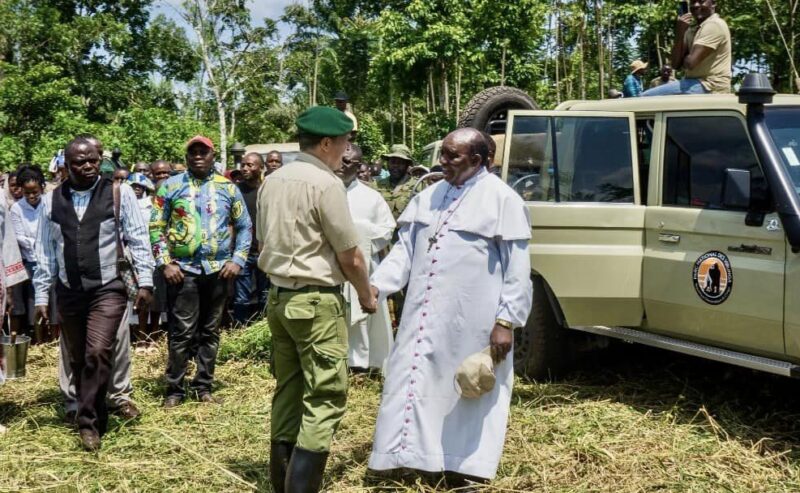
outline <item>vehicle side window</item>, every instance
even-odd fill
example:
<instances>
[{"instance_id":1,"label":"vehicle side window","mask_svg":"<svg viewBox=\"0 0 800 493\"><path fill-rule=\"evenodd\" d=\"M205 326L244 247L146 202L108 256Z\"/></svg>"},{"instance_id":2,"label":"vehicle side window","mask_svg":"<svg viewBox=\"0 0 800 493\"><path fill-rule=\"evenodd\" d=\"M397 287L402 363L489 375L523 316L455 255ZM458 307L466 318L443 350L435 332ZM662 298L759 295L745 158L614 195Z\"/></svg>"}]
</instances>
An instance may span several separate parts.
<instances>
[{"instance_id":1,"label":"vehicle side window","mask_svg":"<svg viewBox=\"0 0 800 493\"><path fill-rule=\"evenodd\" d=\"M664 164L663 205L669 205L713 209L727 209L723 204L723 189L726 169L741 169L750 171L753 188L756 189L766 183L741 119L731 116L693 116L691 117L671 117L667 119L667 135L665 147ZM758 194L754 194L754 199L758 198Z\"/></svg>"},{"instance_id":2,"label":"vehicle side window","mask_svg":"<svg viewBox=\"0 0 800 493\"><path fill-rule=\"evenodd\" d=\"M561 202L607 202L634 203L634 193L629 120L622 118L590 117L558 117L554 119L558 133L558 146L557 169L559 189L558 194Z\"/></svg>"},{"instance_id":3,"label":"vehicle side window","mask_svg":"<svg viewBox=\"0 0 800 493\"><path fill-rule=\"evenodd\" d=\"M634 203L634 191L630 127L628 118L593 116L570 117L516 116L514 122L509 151L507 183L528 201L573 202L603 202ZM554 143L557 152L553 152Z\"/></svg>"}]
</instances>

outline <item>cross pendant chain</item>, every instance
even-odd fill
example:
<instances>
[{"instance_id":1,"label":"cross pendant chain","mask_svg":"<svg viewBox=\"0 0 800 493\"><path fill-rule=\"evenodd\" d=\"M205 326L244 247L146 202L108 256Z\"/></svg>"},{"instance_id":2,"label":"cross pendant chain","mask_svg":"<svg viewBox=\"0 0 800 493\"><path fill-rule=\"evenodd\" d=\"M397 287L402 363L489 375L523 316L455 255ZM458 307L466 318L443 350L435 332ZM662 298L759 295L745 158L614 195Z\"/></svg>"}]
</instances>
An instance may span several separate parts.
<instances>
[{"instance_id":1,"label":"cross pendant chain","mask_svg":"<svg viewBox=\"0 0 800 493\"><path fill-rule=\"evenodd\" d=\"M435 233L434 235L428 238L429 247L428 247L427 251L430 252L433 247L437 242L438 244L438 238L437 240Z\"/></svg>"}]
</instances>

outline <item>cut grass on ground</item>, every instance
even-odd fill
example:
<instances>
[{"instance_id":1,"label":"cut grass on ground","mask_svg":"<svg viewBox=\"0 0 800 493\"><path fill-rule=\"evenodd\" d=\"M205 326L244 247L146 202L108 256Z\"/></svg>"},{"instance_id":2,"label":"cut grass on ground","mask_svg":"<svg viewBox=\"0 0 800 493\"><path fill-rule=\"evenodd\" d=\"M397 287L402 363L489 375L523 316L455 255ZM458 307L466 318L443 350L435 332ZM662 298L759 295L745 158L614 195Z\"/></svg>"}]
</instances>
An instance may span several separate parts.
<instances>
[{"instance_id":1,"label":"cut grass on ground","mask_svg":"<svg viewBox=\"0 0 800 493\"><path fill-rule=\"evenodd\" d=\"M497 479L482 491L613 492L800 491L800 438L798 382L634 346L609 350L585 362L584 367L556 383L517 383L505 449ZM96 491L209 492L268 491L269 403L274 384L265 360L242 359L250 350L241 338L256 341L268 352L268 341L247 332L223 336L227 360L216 369L222 406L188 402L173 411L161 409L166 348L162 345L158 354L134 357L135 398L144 415L133 423L114 419L99 454L82 453L74 431L62 424L61 401L56 382L57 345L32 348L29 357L27 378L0 387L0 422L9 428L0 438L0 491ZM433 491L431 484L377 482L365 478L381 383L364 378L352 380L347 413L335 439L324 485L326 491Z\"/></svg>"}]
</instances>

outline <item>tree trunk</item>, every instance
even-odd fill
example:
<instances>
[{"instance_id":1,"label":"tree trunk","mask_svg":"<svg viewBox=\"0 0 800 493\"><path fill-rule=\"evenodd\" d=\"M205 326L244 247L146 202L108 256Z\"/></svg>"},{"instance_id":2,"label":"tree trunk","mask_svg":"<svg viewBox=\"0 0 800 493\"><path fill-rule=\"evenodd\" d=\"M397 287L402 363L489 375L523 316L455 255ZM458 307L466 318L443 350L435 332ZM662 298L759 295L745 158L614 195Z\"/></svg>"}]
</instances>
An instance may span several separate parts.
<instances>
[{"instance_id":1,"label":"tree trunk","mask_svg":"<svg viewBox=\"0 0 800 493\"><path fill-rule=\"evenodd\" d=\"M317 95L318 87L319 63L319 59L320 59L318 50L315 50L314 69L313 91L312 106L316 106L318 101L318 93Z\"/></svg>"},{"instance_id":2,"label":"tree trunk","mask_svg":"<svg viewBox=\"0 0 800 493\"><path fill-rule=\"evenodd\" d=\"M554 2L555 20L555 58L555 73L556 95L557 103L561 103L560 65L561 51L561 37L560 16L559 5L557 1Z\"/></svg>"},{"instance_id":3,"label":"tree trunk","mask_svg":"<svg viewBox=\"0 0 800 493\"><path fill-rule=\"evenodd\" d=\"M581 11L581 15L582 17L580 31L580 57L579 66L580 88L581 99L586 100L586 81L585 58L585 43L587 22L587 18L585 10L586 4L582 2Z\"/></svg>"},{"instance_id":4,"label":"tree trunk","mask_svg":"<svg viewBox=\"0 0 800 493\"><path fill-rule=\"evenodd\" d=\"M402 114L402 142L405 146L406 144L406 104L404 101L401 106L402 106L401 110Z\"/></svg>"},{"instance_id":5,"label":"tree trunk","mask_svg":"<svg viewBox=\"0 0 800 493\"><path fill-rule=\"evenodd\" d=\"M457 62L456 67L456 83L455 94L456 116L456 120L460 119L461 101L462 77L462 70L461 66Z\"/></svg>"},{"instance_id":6,"label":"tree trunk","mask_svg":"<svg viewBox=\"0 0 800 493\"><path fill-rule=\"evenodd\" d=\"M413 103L413 99L411 99L411 103L409 105L409 116L410 138L410 146L413 153L415 146L415 137L414 118Z\"/></svg>"},{"instance_id":7,"label":"tree trunk","mask_svg":"<svg viewBox=\"0 0 800 493\"><path fill-rule=\"evenodd\" d=\"M224 103L219 93L216 89L214 92L216 97L218 117L220 128L220 135L219 154L220 160L225 168L227 168L227 135L226 112Z\"/></svg>"},{"instance_id":8,"label":"tree trunk","mask_svg":"<svg viewBox=\"0 0 800 493\"><path fill-rule=\"evenodd\" d=\"M433 73L433 67L431 67L428 74L429 76L429 82L431 101L431 108L432 112L437 112L436 101L435 86L434 82Z\"/></svg>"},{"instance_id":9,"label":"tree trunk","mask_svg":"<svg viewBox=\"0 0 800 493\"><path fill-rule=\"evenodd\" d=\"M602 15L600 3L600 0L594 0L595 22L598 52L599 86L599 98L604 99L606 94L605 85L605 78L604 69L605 61L603 45Z\"/></svg>"},{"instance_id":10,"label":"tree trunk","mask_svg":"<svg viewBox=\"0 0 800 493\"><path fill-rule=\"evenodd\" d=\"M501 69L501 79L500 84L501 86L505 86L505 71L506 61L507 47L504 41L503 50L502 48Z\"/></svg>"},{"instance_id":11,"label":"tree trunk","mask_svg":"<svg viewBox=\"0 0 800 493\"><path fill-rule=\"evenodd\" d=\"M441 76L442 78L442 82L443 100L442 105L444 108L445 114L449 116L450 114L450 99L448 77L447 68L444 62L441 62L441 68L442 72Z\"/></svg>"}]
</instances>

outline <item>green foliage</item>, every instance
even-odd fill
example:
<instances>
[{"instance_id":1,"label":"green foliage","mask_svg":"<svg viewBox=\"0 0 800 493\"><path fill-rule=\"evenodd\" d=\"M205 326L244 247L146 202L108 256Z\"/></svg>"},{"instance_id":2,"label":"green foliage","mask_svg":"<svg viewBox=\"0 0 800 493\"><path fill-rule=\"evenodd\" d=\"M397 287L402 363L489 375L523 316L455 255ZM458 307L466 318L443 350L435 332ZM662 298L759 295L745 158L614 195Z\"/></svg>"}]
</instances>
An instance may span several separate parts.
<instances>
[{"instance_id":1,"label":"green foliage","mask_svg":"<svg viewBox=\"0 0 800 493\"><path fill-rule=\"evenodd\" d=\"M236 329L224 334L221 341L218 354L218 361L222 363L233 360L270 361L272 350L271 332L265 318L252 324L243 329Z\"/></svg>"}]
</instances>

